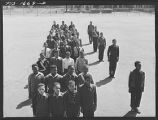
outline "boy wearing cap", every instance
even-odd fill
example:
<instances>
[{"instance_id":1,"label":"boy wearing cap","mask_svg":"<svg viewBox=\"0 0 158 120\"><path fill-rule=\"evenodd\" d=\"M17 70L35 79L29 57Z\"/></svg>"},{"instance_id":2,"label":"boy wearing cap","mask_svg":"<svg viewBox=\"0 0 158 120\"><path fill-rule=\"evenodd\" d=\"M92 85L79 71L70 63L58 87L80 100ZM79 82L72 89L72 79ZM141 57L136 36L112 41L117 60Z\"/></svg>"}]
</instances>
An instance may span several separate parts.
<instances>
[{"instance_id":1,"label":"boy wearing cap","mask_svg":"<svg viewBox=\"0 0 158 120\"><path fill-rule=\"evenodd\" d=\"M68 90L64 95L64 104L67 118L68 117L79 117L80 113L80 107L79 96L75 83L75 81L71 80L70 80L68 84Z\"/></svg>"},{"instance_id":2,"label":"boy wearing cap","mask_svg":"<svg viewBox=\"0 0 158 120\"><path fill-rule=\"evenodd\" d=\"M35 112L34 116L39 117L48 117L49 116L48 101L48 95L45 91L45 85L43 83L39 83L38 86L38 94L35 95L32 102L32 106L35 108Z\"/></svg>"},{"instance_id":3,"label":"boy wearing cap","mask_svg":"<svg viewBox=\"0 0 158 120\"><path fill-rule=\"evenodd\" d=\"M53 86L53 90L54 92L51 96L50 94L49 100L48 104L49 102L49 111L50 117L64 117L65 113L64 105L63 94L64 93L60 92L61 87L59 82L55 82Z\"/></svg>"},{"instance_id":4,"label":"boy wearing cap","mask_svg":"<svg viewBox=\"0 0 158 120\"><path fill-rule=\"evenodd\" d=\"M83 117L94 117L94 112L96 111L97 105L97 99L96 86L93 84L91 84L91 79L89 75L86 75L85 78L85 83L80 87L79 92L80 98L81 112L83 113Z\"/></svg>"}]
</instances>

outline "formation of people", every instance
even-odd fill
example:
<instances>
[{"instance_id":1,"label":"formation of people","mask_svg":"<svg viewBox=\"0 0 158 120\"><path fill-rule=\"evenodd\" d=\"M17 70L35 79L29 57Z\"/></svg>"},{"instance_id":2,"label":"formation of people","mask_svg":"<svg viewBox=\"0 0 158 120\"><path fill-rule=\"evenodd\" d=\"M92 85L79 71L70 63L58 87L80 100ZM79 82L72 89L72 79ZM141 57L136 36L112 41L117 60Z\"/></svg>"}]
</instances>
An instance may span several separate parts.
<instances>
[{"instance_id":1,"label":"formation of people","mask_svg":"<svg viewBox=\"0 0 158 120\"><path fill-rule=\"evenodd\" d=\"M92 75L88 72L89 70L88 61L85 57L84 50L82 46L82 41L80 37L79 38L79 33L75 26L73 22L68 26L63 20L61 26L54 21L46 41L43 46L43 49L40 54L40 57L36 63L32 65L32 72L28 78L28 85L29 97L32 101L33 116L40 117L79 117L81 112L83 113L83 117L93 117L95 112L97 108L97 94L96 87L94 83ZM141 94L143 91L144 85L145 73L141 71L141 64L138 60L135 64L136 68L133 72L130 73L129 82L129 91L131 94L131 105L132 111L137 111L135 112L140 113L138 109L140 102L141 98ZM88 26L88 30L89 40L90 44L93 43L93 49L95 53L99 48L99 54L98 56L99 62L103 62L104 52L106 45L106 40L104 37L102 32L99 33L96 26L92 25L92 21ZM116 43L116 39L112 39L112 45L108 47L108 51L107 53L109 64L109 77L114 78L116 68L119 57L119 47Z\"/></svg>"}]
</instances>

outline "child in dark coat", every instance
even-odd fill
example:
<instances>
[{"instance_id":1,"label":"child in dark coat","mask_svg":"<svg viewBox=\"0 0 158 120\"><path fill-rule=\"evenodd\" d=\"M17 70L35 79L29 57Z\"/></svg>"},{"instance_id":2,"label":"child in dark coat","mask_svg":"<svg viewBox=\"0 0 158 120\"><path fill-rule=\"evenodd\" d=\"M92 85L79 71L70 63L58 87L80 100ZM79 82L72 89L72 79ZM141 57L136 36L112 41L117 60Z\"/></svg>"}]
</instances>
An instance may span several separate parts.
<instances>
[{"instance_id":1,"label":"child in dark coat","mask_svg":"<svg viewBox=\"0 0 158 120\"><path fill-rule=\"evenodd\" d=\"M49 94L45 93L45 85L43 83L39 83L38 86L38 94L37 94L33 97L32 104L35 109L35 115L33 116L40 117L48 117L49 116L49 112L48 109L49 111L48 106L48 95Z\"/></svg>"},{"instance_id":2,"label":"child in dark coat","mask_svg":"<svg viewBox=\"0 0 158 120\"><path fill-rule=\"evenodd\" d=\"M94 117L94 112L96 111L97 105L97 99L96 86L93 84L91 84L91 79L90 75L86 74L88 75L85 75L85 83L80 87L79 92L80 98L81 112L83 113L83 117Z\"/></svg>"},{"instance_id":3,"label":"child in dark coat","mask_svg":"<svg viewBox=\"0 0 158 120\"><path fill-rule=\"evenodd\" d=\"M70 79L68 86L68 90L64 95L64 105L66 113L66 116L69 117L79 117L80 113L80 108L79 95L76 88L75 83L75 81L71 80Z\"/></svg>"},{"instance_id":4,"label":"child in dark coat","mask_svg":"<svg viewBox=\"0 0 158 120\"><path fill-rule=\"evenodd\" d=\"M59 82L55 82L53 87L54 93L50 95L49 100L49 113L50 117L64 117L65 113L64 105L63 94L64 93L60 92L60 89L61 87Z\"/></svg>"}]
</instances>

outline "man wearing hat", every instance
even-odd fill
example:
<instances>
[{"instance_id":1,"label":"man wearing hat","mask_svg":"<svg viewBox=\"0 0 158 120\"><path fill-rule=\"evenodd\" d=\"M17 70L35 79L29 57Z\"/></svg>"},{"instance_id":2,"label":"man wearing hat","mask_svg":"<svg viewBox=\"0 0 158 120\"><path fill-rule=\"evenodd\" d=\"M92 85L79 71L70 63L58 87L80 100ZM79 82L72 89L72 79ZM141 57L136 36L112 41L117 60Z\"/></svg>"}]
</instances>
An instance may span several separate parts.
<instances>
[{"instance_id":1,"label":"man wearing hat","mask_svg":"<svg viewBox=\"0 0 158 120\"><path fill-rule=\"evenodd\" d=\"M45 82L44 80L46 87L46 91L51 94L53 93L53 86L54 82L59 82L60 83L63 77L57 73L57 66L56 65L52 65L51 67L50 65L50 74L48 74L45 78Z\"/></svg>"},{"instance_id":2,"label":"man wearing hat","mask_svg":"<svg viewBox=\"0 0 158 120\"><path fill-rule=\"evenodd\" d=\"M138 108L140 105L140 104L142 93L144 90L144 88L145 74L142 70L141 72L141 63L140 61L136 61L135 64L135 68L134 70L130 72L128 85L129 87L129 93L131 93L131 102L130 107L131 105L131 111L132 111L136 112L140 114L140 110L139 112Z\"/></svg>"},{"instance_id":3,"label":"man wearing hat","mask_svg":"<svg viewBox=\"0 0 158 120\"><path fill-rule=\"evenodd\" d=\"M108 77L114 78L116 68L118 60L119 60L119 47L120 46L116 45L117 40L116 42L116 39L114 39L112 40L112 44L113 45L109 46L107 54L109 63L109 74L110 76Z\"/></svg>"}]
</instances>

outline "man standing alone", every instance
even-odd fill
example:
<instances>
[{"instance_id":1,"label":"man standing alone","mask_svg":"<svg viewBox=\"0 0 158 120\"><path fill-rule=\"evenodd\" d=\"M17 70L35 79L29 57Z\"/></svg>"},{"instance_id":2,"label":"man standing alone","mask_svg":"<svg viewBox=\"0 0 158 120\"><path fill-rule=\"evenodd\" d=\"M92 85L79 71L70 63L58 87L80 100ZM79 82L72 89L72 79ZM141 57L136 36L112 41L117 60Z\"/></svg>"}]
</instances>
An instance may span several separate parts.
<instances>
[{"instance_id":1,"label":"man standing alone","mask_svg":"<svg viewBox=\"0 0 158 120\"><path fill-rule=\"evenodd\" d=\"M113 39L112 42L113 44L110 46L109 46L107 54L109 63L109 73L110 77L114 78L116 68L118 60L119 60L119 47L120 46L116 45L117 40L116 42L116 39Z\"/></svg>"},{"instance_id":2,"label":"man standing alone","mask_svg":"<svg viewBox=\"0 0 158 120\"><path fill-rule=\"evenodd\" d=\"M141 72L141 63L140 61L136 61L135 64L135 69L131 72L130 72L128 85L129 87L129 93L131 93L131 106L130 104L131 108L131 112L132 111L136 112L140 114L140 110L139 112L138 108L140 104L142 93L144 90L144 88L145 74L142 70Z\"/></svg>"}]
</instances>

